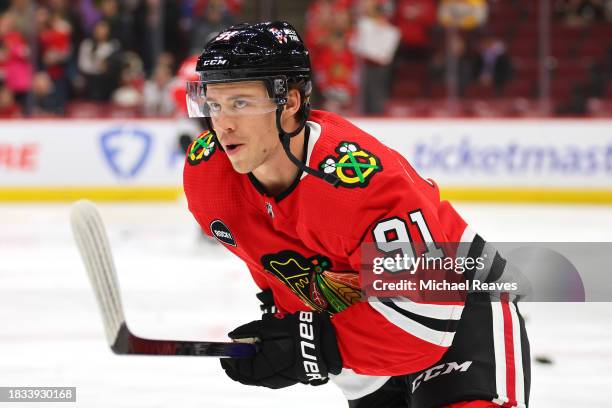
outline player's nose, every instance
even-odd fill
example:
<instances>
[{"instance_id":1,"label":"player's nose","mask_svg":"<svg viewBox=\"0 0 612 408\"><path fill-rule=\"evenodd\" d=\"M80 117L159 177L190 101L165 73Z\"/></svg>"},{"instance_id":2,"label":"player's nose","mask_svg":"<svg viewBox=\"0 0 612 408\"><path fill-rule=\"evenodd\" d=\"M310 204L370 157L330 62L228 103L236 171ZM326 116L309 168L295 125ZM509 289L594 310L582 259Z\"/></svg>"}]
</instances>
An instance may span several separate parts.
<instances>
[{"instance_id":1,"label":"player's nose","mask_svg":"<svg viewBox=\"0 0 612 408\"><path fill-rule=\"evenodd\" d=\"M223 114L221 114L213 119L213 123L216 130L225 133L229 133L236 130L236 123L234 119L230 116Z\"/></svg>"}]
</instances>

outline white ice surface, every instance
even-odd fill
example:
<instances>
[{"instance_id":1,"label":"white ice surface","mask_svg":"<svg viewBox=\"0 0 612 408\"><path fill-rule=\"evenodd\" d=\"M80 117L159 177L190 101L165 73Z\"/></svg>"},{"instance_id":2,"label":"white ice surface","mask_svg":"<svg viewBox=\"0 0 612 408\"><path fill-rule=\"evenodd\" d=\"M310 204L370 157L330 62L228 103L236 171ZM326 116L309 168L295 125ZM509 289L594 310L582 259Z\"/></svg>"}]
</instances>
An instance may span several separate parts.
<instances>
[{"instance_id":1,"label":"white ice surface","mask_svg":"<svg viewBox=\"0 0 612 408\"><path fill-rule=\"evenodd\" d=\"M277 391L243 386L227 379L215 358L114 356L107 347L98 310L69 229L69 205L4 205L0 206L0 386L77 386L77 407L219 408L223 407L280 408L345 407L346 403L340 391L332 385L317 387L296 386ZM138 204L125 205L100 205L114 251L127 319L133 331L139 335L160 338L225 340L225 333L241 323L258 318L258 304L254 296L256 289L246 269L223 248L200 241L195 225L183 204ZM532 407L610 407L608 392L612 386L612 304L523 304L521 308L527 319L533 356L546 356L554 360L552 365L532 364ZM462 204L456 206L473 228L490 241L612 241L612 207L484 205ZM48 407L56 405L28 403L19 405Z\"/></svg>"}]
</instances>

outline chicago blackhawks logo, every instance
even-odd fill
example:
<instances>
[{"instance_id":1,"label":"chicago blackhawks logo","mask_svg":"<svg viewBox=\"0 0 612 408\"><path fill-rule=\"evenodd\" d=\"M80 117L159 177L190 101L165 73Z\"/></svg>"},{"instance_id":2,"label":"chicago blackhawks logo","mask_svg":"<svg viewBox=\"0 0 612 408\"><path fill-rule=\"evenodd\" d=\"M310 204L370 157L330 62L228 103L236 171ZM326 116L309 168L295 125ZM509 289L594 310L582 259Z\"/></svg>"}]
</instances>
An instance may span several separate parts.
<instances>
[{"instance_id":1,"label":"chicago blackhawks logo","mask_svg":"<svg viewBox=\"0 0 612 408\"><path fill-rule=\"evenodd\" d=\"M342 142L336 149L337 157L327 156L318 166L326 173L334 173L339 179L342 186L351 188L358 187L366 187L374 174L382 170L382 166L378 157L365 150L360 148L356 143L350 142Z\"/></svg>"},{"instance_id":2,"label":"chicago blackhawks logo","mask_svg":"<svg viewBox=\"0 0 612 408\"><path fill-rule=\"evenodd\" d=\"M351 271L331 271L332 265L328 258L318 255L308 258L294 251L287 250L274 254L264 255L261 259L263 265L266 270L273 274L292 290L302 301L318 311L326 311L332 314L343 310L360 300L361 296L358 273Z\"/></svg>"},{"instance_id":3,"label":"chicago blackhawks logo","mask_svg":"<svg viewBox=\"0 0 612 408\"><path fill-rule=\"evenodd\" d=\"M208 130L206 130L193 142L189 148L187 159L189 164L193 165L197 165L203 161L207 161L212 155L216 149L214 134Z\"/></svg>"}]
</instances>

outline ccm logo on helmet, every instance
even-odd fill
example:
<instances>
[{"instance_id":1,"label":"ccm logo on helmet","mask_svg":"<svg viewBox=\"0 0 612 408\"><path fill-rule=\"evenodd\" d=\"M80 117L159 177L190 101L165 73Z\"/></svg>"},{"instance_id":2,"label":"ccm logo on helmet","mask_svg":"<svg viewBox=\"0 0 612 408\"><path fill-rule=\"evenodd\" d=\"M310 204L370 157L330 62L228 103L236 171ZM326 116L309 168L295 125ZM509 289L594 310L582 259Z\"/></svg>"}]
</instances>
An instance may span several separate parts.
<instances>
[{"instance_id":1,"label":"ccm logo on helmet","mask_svg":"<svg viewBox=\"0 0 612 408\"><path fill-rule=\"evenodd\" d=\"M202 62L202 66L214 66L225 65L227 62L227 60L223 59L217 59L215 60L207 60Z\"/></svg>"},{"instance_id":2,"label":"ccm logo on helmet","mask_svg":"<svg viewBox=\"0 0 612 408\"><path fill-rule=\"evenodd\" d=\"M310 381L324 378L320 373L319 367L315 353L316 347L314 343L314 330L312 325L313 313L311 312L302 312L299 313L299 331L301 339L300 345L302 357L304 358L303 363L306 375ZM313 354L309 354L309 349L310 349Z\"/></svg>"},{"instance_id":3,"label":"ccm logo on helmet","mask_svg":"<svg viewBox=\"0 0 612 408\"><path fill-rule=\"evenodd\" d=\"M464 372L468 370L472 363L472 361L467 361L460 364L456 362L450 362L445 364L441 364L431 368L427 370L422 373L413 381L412 386L412 393L420 386L422 382L426 382L432 379L441 375L445 375L450 373L456 371Z\"/></svg>"}]
</instances>

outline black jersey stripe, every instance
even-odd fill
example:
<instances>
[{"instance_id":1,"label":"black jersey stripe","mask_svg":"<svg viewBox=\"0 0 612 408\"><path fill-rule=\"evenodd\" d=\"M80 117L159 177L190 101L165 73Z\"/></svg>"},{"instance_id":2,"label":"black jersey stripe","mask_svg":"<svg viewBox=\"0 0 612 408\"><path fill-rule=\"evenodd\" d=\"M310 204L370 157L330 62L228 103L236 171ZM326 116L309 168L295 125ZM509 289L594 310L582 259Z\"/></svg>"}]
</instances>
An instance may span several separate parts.
<instances>
[{"instance_id":1,"label":"black jersey stripe","mask_svg":"<svg viewBox=\"0 0 612 408\"><path fill-rule=\"evenodd\" d=\"M430 329L442 332L456 332L460 320L447 320L431 318L414 313L401 308L392 301L384 298L376 298L384 305L406 317Z\"/></svg>"},{"instance_id":2,"label":"black jersey stripe","mask_svg":"<svg viewBox=\"0 0 612 408\"><path fill-rule=\"evenodd\" d=\"M480 235L476 234L471 244L467 255L467 259L475 259L481 256L483 252L486 243L484 239ZM466 280L469 281L473 280L475 275L476 270L476 266L470 268L466 268L464 275Z\"/></svg>"},{"instance_id":3,"label":"black jersey stripe","mask_svg":"<svg viewBox=\"0 0 612 408\"><path fill-rule=\"evenodd\" d=\"M494 282L501 278L504 272L506 265L506 260L496 251L493 262L485 282Z\"/></svg>"}]
</instances>

